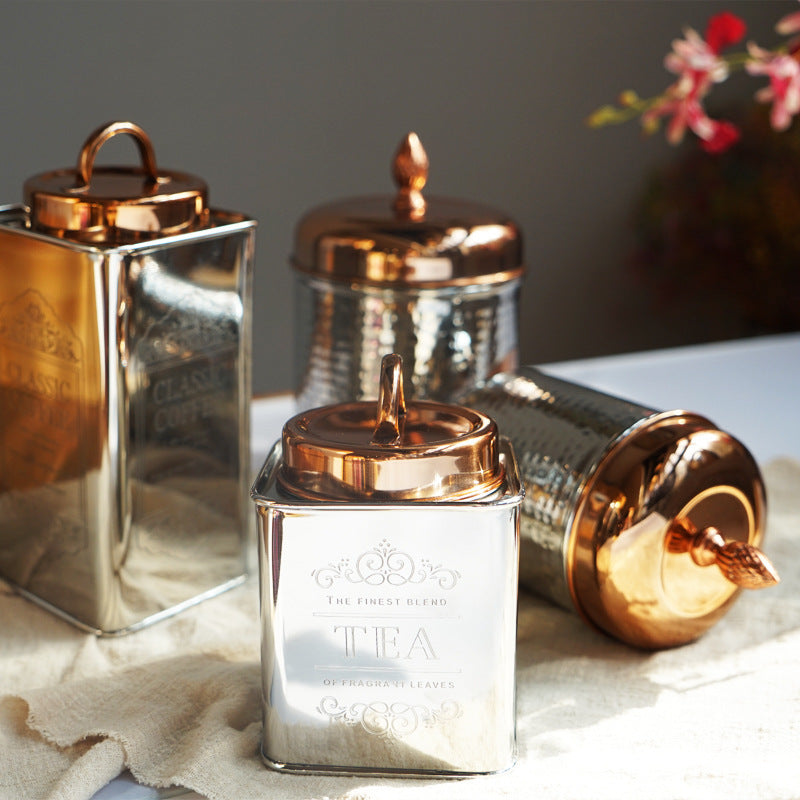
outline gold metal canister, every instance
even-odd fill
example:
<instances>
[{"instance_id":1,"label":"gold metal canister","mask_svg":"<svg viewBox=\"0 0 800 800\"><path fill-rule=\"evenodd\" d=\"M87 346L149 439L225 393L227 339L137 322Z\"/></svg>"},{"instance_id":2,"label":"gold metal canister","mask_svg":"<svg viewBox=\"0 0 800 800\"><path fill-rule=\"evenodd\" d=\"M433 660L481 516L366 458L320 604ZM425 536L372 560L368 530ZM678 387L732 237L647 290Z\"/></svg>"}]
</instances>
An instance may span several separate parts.
<instances>
[{"instance_id":1,"label":"gold metal canister","mask_svg":"<svg viewBox=\"0 0 800 800\"><path fill-rule=\"evenodd\" d=\"M51 171L29 179L24 188L26 205L0 209L0 575L29 597L85 629L106 635L131 631L242 581L245 572L245 534L249 517L250 290L255 222L243 215L209 208L207 187L200 178L158 168L149 136L133 122L113 122L92 132L81 149L76 168ZM95 156L109 137L130 135L139 149L141 166L95 166Z\"/></svg>"},{"instance_id":2,"label":"gold metal canister","mask_svg":"<svg viewBox=\"0 0 800 800\"><path fill-rule=\"evenodd\" d=\"M292 263L296 278L295 354L298 373L296 387L299 408L372 398L374 377L383 355L394 351L403 357L407 397L456 403L462 394L498 372L515 369L518 362L518 298L523 272L521 231L505 213L474 203L422 194L428 175L428 158L417 135L410 133L401 143L392 163L397 195L347 198L312 209L298 222Z\"/></svg>"},{"instance_id":3,"label":"gold metal canister","mask_svg":"<svg viewBox=\"0 0 800 800\"><path fill-rule=\"evenodd\" d=\"M306 411L290 420L251 490L257 511L260 567L263 703L262 757L271 768L291 772L458 776L494 772L511 766L515 749L515 661L519 508L523 495L512 450L491 419L469 408L429 401L405 401L400 357L393 353L382 360L380 400L329 405Z\"/></svg>"},{"instance_id":4,"label":"gold metal canister","mask_svg":"<svg viewBox=\"0 0 800 800\"><path fill-rule=\"evenodd\" d=\"M757 464L743 444L700 415L679 410L660 412L554 377L531 367L522 367L517 373L498 376L466 399L469 404L494 418L515 446L526 491L522 517L520 579L527 588L581 614L587 621L624 642L647 649L679 645L697 638L724 615L742 588L759 588L777 583L777 573L759 549L764 534L766 507L764 486Z\"/></svg>"}]
</instances>

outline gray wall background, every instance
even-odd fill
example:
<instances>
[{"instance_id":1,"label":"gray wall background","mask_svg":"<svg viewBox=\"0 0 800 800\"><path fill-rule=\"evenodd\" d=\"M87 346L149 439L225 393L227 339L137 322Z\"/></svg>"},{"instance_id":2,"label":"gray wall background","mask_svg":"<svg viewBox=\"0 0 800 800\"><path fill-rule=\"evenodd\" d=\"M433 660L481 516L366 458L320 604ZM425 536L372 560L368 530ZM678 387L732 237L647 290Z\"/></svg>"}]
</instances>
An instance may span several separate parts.
<instances>
[{"instance_id":1,"label":"gray wall background","mask_svg":"<svg viewBox=\"0 0 800 800\"><path fill-rule=\"evenodd\" d=\"M736 321L714 313L714 297L700 297L698 305L711 313L679 321L654 309L650 294L633 280L627 263L633 242L631 211L650 169L676 156L660 135L643 141L637 123L593 132L582 124L587 114L628 87L650 96L672 81L661 61L686 24L703 31L709 15L729 8L749 21L748 37L767 45L777 41L771 27L780 16L798 8L791 0L736 2L633 0L467 1L361 0L274 2L267 0L4 0L0 5L1 203L19 202L23 180L34 173L74 164L82 141L97 125L112 119L131 119L149 131L160 165L201 175L210 183L212 205L248 212L259 220L254 307L254 389L258 394L292 387L292 279L288 264L295 222L309 207L342 196L391 192L390 161L399 140L410 129L420 134L432 164L427 191L483 202L504 209L518 221L524 233L529 272L522 298L521 358L527 364L702 341L737 334ZM98 161L132 163L136 150L124 139L108 143ZM761 83L735 76L721 92L749 97Z\"/></svg>"}]
</instances>

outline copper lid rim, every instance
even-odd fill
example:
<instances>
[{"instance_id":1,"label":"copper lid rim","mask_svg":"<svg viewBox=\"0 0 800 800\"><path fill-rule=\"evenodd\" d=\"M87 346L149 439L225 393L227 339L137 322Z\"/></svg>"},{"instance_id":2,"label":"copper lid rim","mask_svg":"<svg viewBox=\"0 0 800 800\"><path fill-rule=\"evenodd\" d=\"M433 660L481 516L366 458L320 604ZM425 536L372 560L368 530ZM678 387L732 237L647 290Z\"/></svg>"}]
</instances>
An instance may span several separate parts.
<instances>
[{"instance_id":1,"label":"copper lid rim","mask_svg":"<svg viewBox=\"0 0 800 800\"><path fill-rule=\"evenodd\" d=\"M681 499L673 486L666 496L678 506L677 513L696 507L700 499L714 496L737 497L748 506L741 514L749 519L746 542L758 546L763 539L765 499L762 480L756 462L741 442L718 428L704 416L682 409L652 414L624 431L609 445L581 489L580 496L568 525L564 560L568 590L576 610L589 623L635 646L648 649L681 645L696 639L722 616L742 591L739 587L728 584L712 606L695 612L682 606L683 597L675 604L662 594L664 577L660 560L666 557L667 538L674 521L665 517L663 525L653 527L660 539L658 582L652 607L644 618L637 618L629 603L622 609L608 607L602 593L605 582L613 578L613 572L603 572L610 564L597 568L598 541L579 534L581 522L588 518L590 497L619 455L649 433L669 430L671 424L675 424L677 434L671 444L685 438L711 436L719 442L727 441L741 458L737 466L741 480L752 488L752 496L733 485L720 484ZM595 583L588 572L596 568L599 574ZM655 574L656 564L649 564ZM709 572L702 580L713 575Z\"/></svg>"},{"instance_id":2,"label":"copper lid rim","mask_svg":"<svg viewBox=\"0 0 800 800\"><path fill-rule=\"evenodd\" d=\"M285 464L277 473L276 479L278 483L286 492L301 499L329 503L336 506L348 506L360 503L368 504L375 501L388 502L411 506L433 500L444 503L462 503L466 501L484 499L501 488L506 478L504 467L488 481L476 484L472 487L448 493L445 498L433 493L420 493L412 496L408 492L374 491L368 495L355 493L336 498L325 490L315 491L304 484L300 484L285 474Z\"/></svg>"},{"instance_id":3,"label":"copper lid rim","mask_svg":"<svg viewBox=\"0 0 800 800\"><path fill-rule=\"evenodd\" d=\"M468 448L478 447L489 439L496 438L496 427L492 423L452 441L424 444L389 445L380 448L356 444L346 446L333 440L326 442L319 441L309 445L303 438L302 432L290 424L294 421L289 419L284 428L283 441L296 452L309 451L319 448L323 448L332 455L359 459L365 463L386 462L432 458L451 455L456 452Z\"/></svg>"},{"instance_id":4,"label":"copper lid rim","mask_svg":"<svg viewBox=\"0 0 800 800\"><path fill-rule=\"evenodd\" d=\"M161 188L172 183L189 184L186 188L167 194L134 194L126 195L122 193L113 195L95 194L90 193L91 184L83 184L75 180L78 176L73 168L61 168L31 176L24 183L24 195L33 197L40 193L48 195L58 188L64 193L56 196L65 202L72 198L77 202L82 200L103 203L169 202L173 198L205 196L208 192L207 184L201 179L189 173L171 170L163 170L153 185ZM132 176L146 178L149 174L140 167L129 167L118 165L104 165L94 169L92 176ZM60 178L70 179L73 184L59 187L52 185Z\"/></svg>"},{"instance_id":5,"label":"copper lid rim","mask_svg":"<svg viewBox=\"0 0 800 800\"><path fill-rule=\"evenodd\" d=\"M512 217L497 206L491 204L478 202L451 195L430 195L426 197L427 204L426 215L418 218L391 215L393 197L388 194L377 192L368 194L356 194L319 203L309 208L300 218L297 224L298 230L311 219L328 214L339 217L344 225L361 226L378 222L390 227L394 226L405 229L412 228L441 227L445 222L452 226L459 226L467 222L464 217L454 215L440 215L427 213L431 206L445 207L449 206L468 210L474 217L471 224L504 224L514 228L518 227ZM368 214L363 211L356 211L362 206L374 206L374 211ZM345 213L348 208L353 209L351 213Z\"/></svg>"},{"instance_id":6,"label":"copper lid rim","mask_svg":"<svg viewBox=\"0 0 800 800\"><path fill-rule=\"evenodd\" d=\"M351 442L346 445L333 438L325 439L317 436L317 443L331 450L367 458L373 456L382 460L391 460L395 458L445 454L463 444L467 445L497 437L497 425L491 418L474 409L431 400L414 400L407 414L407 420L419 424L423 423L422 417L426 414L432 417L458 416L463 420L469 420L471 427L454 438L450 437L418 443L411 442L387 446L368 444L361 445ZM361 417L366 431L375 407L375 401L352 401L321 406L300 412L286 422L283 429L284 439L289 438L299 442L308 440L311 425L302 423L308 419L323 419L335 414L341 417Z\"/></svg>"},{"instance_id":7,"label":"copper lid rim","mask_svg":"<svg viewBox=\"0 0 800 800\"><path fill-rule=\"evenodd\" d=\"M26 225L30 218L30 207L22 204L10 204L5 208L21 212L20 222L26 226L26 235L43 239L53 246L67 247L72 250L77 249L89 253L106 253L111 250L122 253L143 252L155 246L160 248L185 243L188 236L197 241L224 237L232 231L244 230L257 227L257 221L240 212L233 212L223 209L209 208L209 225L197 225L189 231L161 231L156 239L152 236L111 243L104 240L94 240L83 238L70 238L41 228L37 229ZM9 233L14 233L14 229L9 229Z\"/></svg>"},{"instance_id":8,"label":"copper lid rim","mask_svg":"<svg viewBox=\"0 0 800 800\"><path fill-rule=\"evenodd\" d=\"M310 268L291 258L290 265L300 274L344 286L352 285L394 289L435 289L448 287L463 288L474 287L487 287L512 283L525 277L526 269L525 265L489 273L466 275L440 280L408 280L374 279L358 274L340 274L316 267Z\"/></svg>"},{"instance_id":9,"label":"copper lid rim","mask_svg":"<svg viewBox=\"0 0 800 800\"><path fill-rule=\"evenodd\" d=\"M569 592L576 609L583 618L591 622L591 618L585 611L575 584L576 571L574 567L576 556L576 551L581 543L575 531L576 522L587 501L587 496L597 477L603 471L603 465L612 460L615 454L628 444L631 437L660 423L674 419L689 418L697 419L700 424L714 425L705 418L688 411L677 409L672 411L656 412L640 420L620 433L610 442L594 465L587 471L571 516L568 523L568 535L565 540L564 560L567 584Z\"/></svg>"}]
</instances>

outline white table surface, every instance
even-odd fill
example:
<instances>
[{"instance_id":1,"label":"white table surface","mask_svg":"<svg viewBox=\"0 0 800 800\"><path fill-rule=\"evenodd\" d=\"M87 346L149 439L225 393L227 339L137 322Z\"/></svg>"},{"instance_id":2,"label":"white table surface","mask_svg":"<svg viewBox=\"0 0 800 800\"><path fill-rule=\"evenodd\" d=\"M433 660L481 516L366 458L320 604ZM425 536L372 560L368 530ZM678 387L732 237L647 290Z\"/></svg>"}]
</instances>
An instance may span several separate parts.
<instances>
[{"instance_id":1,"label":"white table surface","mask_svg":"<svg viewBox=\"0 0 800 800\"><path fill-rule=\"evenodd\" d=\"M543 371L660 410L683 409L701 414L709 418L720 428L734 435L748 447L761 465L778 456L790 456L800 461L800 415L797 410L800 393L800 333L540 365ZM255 399L252 408L252 445L254 470L260 467L273 442L278 438L283 422L295 412L293 400L288 394ZM176 792L162 792L138 785L129 776L122 776L97 793L92 800L148 800L176 796ZM180 793L182 800L199 797L193 793Z\"/></svg>"}]
</instances>

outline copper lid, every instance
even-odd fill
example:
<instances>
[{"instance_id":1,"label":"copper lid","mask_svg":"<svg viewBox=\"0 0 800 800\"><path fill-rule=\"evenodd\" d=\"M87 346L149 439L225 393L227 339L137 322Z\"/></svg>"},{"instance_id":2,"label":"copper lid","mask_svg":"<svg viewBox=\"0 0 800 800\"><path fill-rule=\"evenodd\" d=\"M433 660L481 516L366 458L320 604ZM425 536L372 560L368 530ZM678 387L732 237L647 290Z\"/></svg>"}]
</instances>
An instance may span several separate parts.
<instances>
[{"instance_id":1,"label":"copper lid","mask_svg":"<svg viewBox=\"0 0 800 800\"><path fill-rule=\"evenodd\" d=\"M287 422L282 432L283 460L278 479L286 490L300 497L331 500L379 500L398 501L475 499L489 494L502 484L504 472L499 456L497 427L492 420L480 413L458 406L432 402L405 403L402 382L401 357L394 354L384 356L381 367L380 396L377 403L361 402L326 406L301 413Z\"/></svg>"},{"instance_id":2,"label":"copper lid","mask_svg":"<svg viewBox=\"0 0 800 800\"><path fill-rule=\"evenodd\" d=\"M682 412L668 412L656 415L618 441L603 458L586 487L577 508L568 545L567 574L575 607L596 625L627 643L646 648L661 648L690 642L712 626L727 610L741 588L758 588L776 584L779 576L759 549L765 527L765 493L758 467L746 447L702 417Z\"/></svg>"},{"instance_id":3,"label":"copper lid","mask_svg":"<svg viewBox=\"0 0 800 800\"><path fill-rule=\"evenodd\" d=\"M400 145L393 162L393 173L398 192L394 197L376 196L345 199L315 208L300 220L296 232L293 266L301 272L338 281L398 287L432 287L503 282L522 276L522 240L516 224L506 215L494 209L458 200L424 196L423 191L428 175L428 158L416 134L410 132Z\"/></svg>"},{"instance_id":4,"label":"copper lid","mask_svg":"<svg viewBox=\"0 0 800 800\"><path fill-rule=\"evenodd\" d=\"M142 128L130 122L112 122L99 128L88 137L80 152L76 169L55 170L32 177L24 185L25 202L30 208L32 227L54 236L90 243L126 243L182 233L204 225L208 216L206 184L200 179L184 173L159 171L150 139ZM109 138L124 133L134 137L142 160L141 167L95 167L94 160L100 148Z\"/></svg>"}]
</instances>

